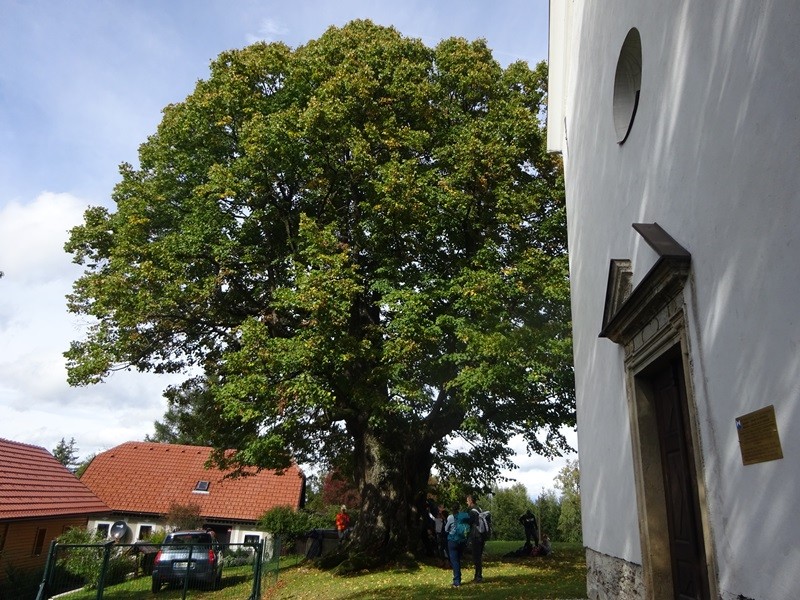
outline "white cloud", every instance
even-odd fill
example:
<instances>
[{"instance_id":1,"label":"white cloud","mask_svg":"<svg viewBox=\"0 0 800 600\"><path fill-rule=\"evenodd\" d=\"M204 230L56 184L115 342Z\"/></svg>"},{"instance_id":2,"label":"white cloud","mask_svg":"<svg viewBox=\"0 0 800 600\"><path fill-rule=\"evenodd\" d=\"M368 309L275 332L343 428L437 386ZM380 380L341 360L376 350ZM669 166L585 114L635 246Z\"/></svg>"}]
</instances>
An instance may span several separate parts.
<instances>
[{"instance_id":1,"label":"white cloud","mask_svg":"<svg viewBox=\"0 0 800 600\"><path fill-rule=\"evenodd\" d=\"M525 448L525 444L521 437L517 436L511 440L510 446L516 453L515 461L518 469L503 472L502 475L515 481L501 483L499 487L509 487L515 483L522 483L526 488L530 497L534 499L547 490L554 490L554 480L560 469L564 467L568 459L576 459L578 454L571 454L566 456L550 459L537 455L528 455ZM577 449L577 435L574 430L563 428L562 432L572 447Z\"/></svg>"},{"instance_id":2,"label":"white cloud","mask_svg":"<svg viewBox=\"0 0 800 600\"><path fill-rule=\"evenodd\" d=\"M6 275L0 280L0 406L4 407L0 424L0 437L40 445L51 451L61 438L74 438L83 456L126 441L140 439L152 430L153 421L162 417L166 407L161 390L177 378L129 373L114 374L105 384L80 388L68 387L64 353L71 340L83 337L83 327L80 320L67 312L65 296L81 270L63 249L70 228L82 221L82 215L87 203L70 194L43 193L29 203L12 202L0 208L0 267Z\"/></svg>"},{"instance_id":3,"label":"white cloud","mask_svg":"<svg viewBox=\"0 0 800 600\"><path fill-rule=\"evenodd\" d=\"M289 32L288 28L276 20L267 18L262 20L256 34L250 33L246 35L247 44L252 44L259 41L273 42L284 38Z\"/></svg>"},{"instance_id":4,"label":"white cloud","mask_svg":"<svg viewBox=\"0 0 800 600\"><path fill-rule=\"evenodd\" d=\"M70 257L62 250L70 228L80 222L87 204L74 196L64 193L58 194L46 192L41 194L30 204L23 204L15 201L0 207L0 259L5 276L3 283L18 282L25 284L40 284L71 277L76 268L70 270Z\"/></svg>"}]
</instances>

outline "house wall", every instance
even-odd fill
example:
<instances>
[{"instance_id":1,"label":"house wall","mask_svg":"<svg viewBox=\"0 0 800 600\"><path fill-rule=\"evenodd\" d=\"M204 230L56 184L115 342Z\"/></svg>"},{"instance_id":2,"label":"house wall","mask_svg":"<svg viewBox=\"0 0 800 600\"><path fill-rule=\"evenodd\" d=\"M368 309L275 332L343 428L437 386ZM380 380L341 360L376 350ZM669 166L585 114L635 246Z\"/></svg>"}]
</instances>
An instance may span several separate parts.
<instances>
[{"instance_id":1,"label":"house wall","mask_svg":"<svg viewBox=\"0 0 800 600\"><path fill-rule=\"evenodd\" d=\"M143 528L150 527L152 532L164 529L163 519L142 518L114 515L102 518L89 520L87 526L90 531L95 531L102 527L109 530L115 521L125 521L130 530L130 537L126 543L133 543L143 538ZM255 530L252 525L242 524L231 524L224 527L226 540L218 532L218 539L223 540L227 543L238 544L244 543L246 536L258 536L260 541L268 536L266 532Z\"/></svg>"},{"instance_id":2,"label":"house wall","mask_svg":"<svg viewBox=\"0 0 800 600\"><path fill-rule=\"evenodd\" d=\"M20 521L0 522L0 535L5 531L4 539L0 553L0 582L6 580L8 568L26 571L44 569L51 542L68 529L86 527L87 518L74 517L76 518L64 518ZM41 546L37 545L37 540L41 540ZM43 535L39 537L41 531L45 531Z\"/></svg>"},{"instance_id":3,"label":"house wall","mask_svg":"<svg viewBox=\"0 0 800 600\"><path fill-rule=\"evenodd\" d=\"M565 124L562 144L566 173L584 540L594 567L609 576L592 597L637 597L646 593L635 571L642 559L622 348L599 337L610 259L630 258L635 286L658 258L631 227L633 222L658 223L692 254L692 270L683 297L687 322L690 382L694 395L705 508L715 572L711 573L719 598L777 600L800 597L796 568L800 561L798 505L800 501L800 397L800 259L800 12L793 0L709 2L658 2L654 0L607 0L603 2L573 2L568 38L552 53L567 81L563 98L551 99L563 106ZM612 114L615 71L622 43L632 26L639 30L642 43L642 83L637 115L627 141L617 145ZM775 407L784 459L743 466L734 419L768 405ZM614 596L614 569L627 573L635 590Z\"/></svg>"}]
</instances>

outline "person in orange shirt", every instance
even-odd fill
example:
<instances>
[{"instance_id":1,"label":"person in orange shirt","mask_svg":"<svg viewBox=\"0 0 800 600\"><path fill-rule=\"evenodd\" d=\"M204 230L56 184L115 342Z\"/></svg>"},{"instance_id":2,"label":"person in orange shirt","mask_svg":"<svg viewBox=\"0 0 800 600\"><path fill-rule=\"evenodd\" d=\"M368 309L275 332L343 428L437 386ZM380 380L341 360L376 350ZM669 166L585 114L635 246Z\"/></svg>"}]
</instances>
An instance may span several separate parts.
<instances>
[{"instance_id":1,"label":"person in orange shirt","mask_svg":"<svg viewBox=\"0 0 800 600\"><path fill-rule=\"evenodd\" d=\"M347 511L346 505L342 505L340 512L336 514L335 521L336 527L339 539L339 544L342 544L344 540L349 537L350 529L350 517Z\"/></svg>"}]
</instances>

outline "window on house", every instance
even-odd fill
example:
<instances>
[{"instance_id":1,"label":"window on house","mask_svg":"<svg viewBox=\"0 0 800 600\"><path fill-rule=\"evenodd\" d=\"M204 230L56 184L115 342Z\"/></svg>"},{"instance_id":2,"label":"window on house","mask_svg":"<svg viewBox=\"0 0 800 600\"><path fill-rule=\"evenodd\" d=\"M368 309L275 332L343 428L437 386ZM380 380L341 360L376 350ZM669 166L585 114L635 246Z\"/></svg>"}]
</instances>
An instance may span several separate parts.
<instances>
[{"instance_id":1,"label":"window on house","mask_svg":"<svg viewBox=\"0 0 800 600\"><path fill-rule=\"evenodd\" d=\"M149 525L141 525L139 528L138 540L146 540L150 538L152 534L153 527Z\"/></svg>"},{"instance_id":2,"label":"window on house","mask_svg":"<svg viewBox=\"0 0 800 600\"><path fill-rule=\"evenodd\" d=\"M35 556L39 556L41 555L44 544L46 532L46 529L42 528L38 528L36 535L32 555Z\"/></svg>"},{"instance_id":3,"label":"window on house","mask_svg":"<svg viewBox=\"0 0 800 600\"><path fill-rule=\"evenodd\" d=\"M262 538L258 535L245 535L244 538L244 543L245 545L250 544L254 545L260 542Z\"/></svg>"},{"instance_id":4,"label":"window on house","mask_svg":"<svg viewBox=\"0 0 800 600\"><path fill-rule=\"evenodd\" d=\"M210 483L209 481L201 480L197 482L193 491L198 492L207 492L209 491Z\"/></svg>"},{"instance_id":5,"label":"window on house","mask_svg":"<svg viewBox=\"0 0 800 600\"><path fill-rule=\"evenodd\" d=\"M4 548L8 532L9 527L9 523L0 524L0 557Z\"/></svg>"},{"instance_id":6,"label":"window on house","mask_svg":"<svg viewBox=\"0 0 800 600\"><path fill-rule=\"evenodd\" d=\"M97 528L97 532L104 538L108 538L109 533L110 525L109 523L98 523Z\"/></svg>"}]
</instances>

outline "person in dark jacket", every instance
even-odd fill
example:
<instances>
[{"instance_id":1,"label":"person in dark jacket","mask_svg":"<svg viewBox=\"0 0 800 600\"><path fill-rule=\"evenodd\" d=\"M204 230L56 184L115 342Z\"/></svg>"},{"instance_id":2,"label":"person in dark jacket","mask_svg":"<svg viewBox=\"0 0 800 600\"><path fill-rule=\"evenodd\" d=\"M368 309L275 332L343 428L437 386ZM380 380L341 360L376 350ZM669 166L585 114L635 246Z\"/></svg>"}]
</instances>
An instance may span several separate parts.
<instances>
[{"instance_id":1,"label":"person in dark jacket","mask_svg":"<svg viewBox=\"0 0 800 600\"><path fill-rule=\"evenodd\" d=\"M539 544L538 536L538 526L536 518L529 508L527 512L519 517L519 523L523 526L526 540L526 545L531 545L532 539L533 541L532 545L535 546Z\"/></svg>"},{"instance_id":2,"label":"person in dark jacket","mask_svg":"<svg viewBox=\"0 0 800 600\"><path fill-rule=\"evenodd\" d=\"M482 562L482 556L485 542L480 531L480 521L479 516L481 511L471 494L466 497L467 507L470 517L470 542L472 549L473 564L475 569L473 582L478 583L483 583Z\"/></svg>"}]
</instances>

